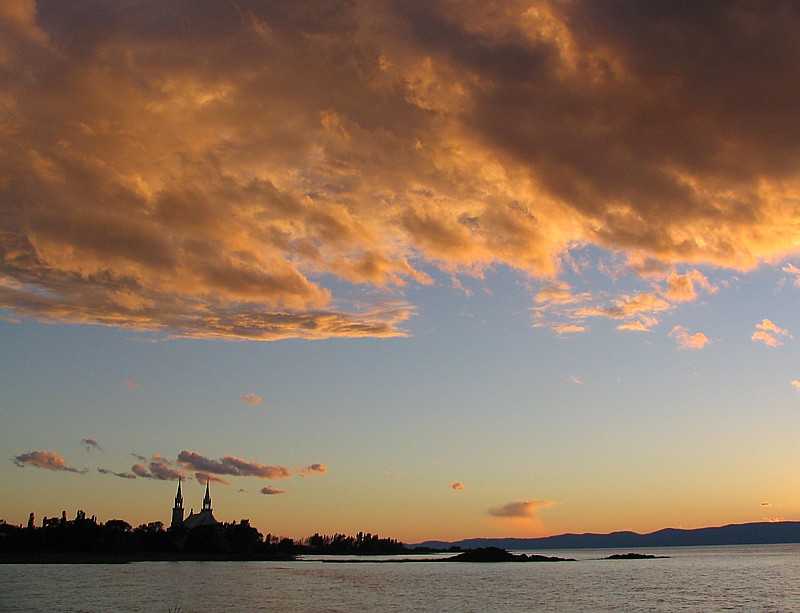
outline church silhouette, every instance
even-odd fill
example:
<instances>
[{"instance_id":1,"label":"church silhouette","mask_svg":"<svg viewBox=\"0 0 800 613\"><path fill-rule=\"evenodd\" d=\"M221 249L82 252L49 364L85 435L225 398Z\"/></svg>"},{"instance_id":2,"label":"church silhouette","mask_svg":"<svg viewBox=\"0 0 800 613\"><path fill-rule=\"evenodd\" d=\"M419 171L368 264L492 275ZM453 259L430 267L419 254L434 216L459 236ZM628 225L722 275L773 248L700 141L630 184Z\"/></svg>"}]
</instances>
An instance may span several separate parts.
<instances>
[{"instance_id":1,"label":"church silhouette","mask_svg":"<svg viewBox=\"0 0 800 613\"><path fill-rule=\"evenodd\" d=\"M170 525L170 529L177 530L182 528L189 529L205 526L212 526L219 523L213 515L209 481L207 479L205 496L203 500L200 512L196 513L192 509L188 517L184 518L184 512L183 499L181 487L181 481L179 480L174 506L172 510L172 520Z\"/></svg>"}]
</instances>

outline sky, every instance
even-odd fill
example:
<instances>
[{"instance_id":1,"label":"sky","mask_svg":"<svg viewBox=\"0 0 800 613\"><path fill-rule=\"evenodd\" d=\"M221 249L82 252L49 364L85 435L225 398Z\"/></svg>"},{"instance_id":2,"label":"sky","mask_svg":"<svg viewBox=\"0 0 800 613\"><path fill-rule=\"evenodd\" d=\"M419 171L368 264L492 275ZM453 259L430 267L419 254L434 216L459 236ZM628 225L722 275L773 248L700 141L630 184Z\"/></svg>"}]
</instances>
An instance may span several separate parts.
<instances>
[{"instance_id":1,"label":"sky","mask_svg":"<svg viewBox=\"0 0 800 613\"><path fill-rule=\"evenodd\" d=\"M82 509L100 521L168 522L179 477L187 508L199 509L207 480L219 521L247 518L262 532L298 538L317 533L371 532L408 542L706 526L800 518L800 113L800 4L793 2L382 0L175 0L0 1L0 518L15 524Z\"/></svg>"}]
</instances>

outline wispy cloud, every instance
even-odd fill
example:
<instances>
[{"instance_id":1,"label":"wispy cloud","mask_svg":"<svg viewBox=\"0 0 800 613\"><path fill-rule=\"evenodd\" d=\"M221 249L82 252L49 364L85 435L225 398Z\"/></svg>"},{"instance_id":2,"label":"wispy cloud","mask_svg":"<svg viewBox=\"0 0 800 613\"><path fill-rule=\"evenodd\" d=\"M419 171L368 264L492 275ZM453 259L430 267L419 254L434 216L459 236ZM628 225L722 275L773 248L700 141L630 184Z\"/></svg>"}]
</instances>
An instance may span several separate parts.
<instances>
[{"instance_id":1,"label":"wispy cloud","mask_svg":"<svg viewBox=\"0 0 800 613\"><path fill-rule=\"evenodd\" d=\"M205 472L196 472L195 477L198 482L205 485L208 481L213 482L228 486L230 483L229 481L217 475Z\"/></svg>"},{"instance_id":2,"label":"wispy cloud","mask_svg":"<svg viewBox=\"0 0 800 613\"><path fill-rule=\"evenodd\" d=\"M125 378L123 381L123 386L130 390L140 389L140 385L132 381L131 379Z\"/></svg>"},{"instance_id":3,"label":"wispy cloud","mask_svg":"<svg viewBox=\"0 0 800 613\"><path fill-rule=\"evenodd\" d=\"M266 479L285 479L292 476L292 472L284 466L274 466L266 465L256 462L252 462L231 456L226 456L220 459L214 460L192 451L182 450L178 457L178 464L186 468L215 475L250 476Z\"/></svg>"},{"instance_id":4,"label":"wispy cloud","mask_svg":"<svg viewBox=\"0 0 800 613\"><path fill-rule=\"evenodd\" d=\"M56 471L62 471L85 474L88 469L78 469L69 465L66 460L57 453L52 451L32 451L12 457L12 461L19 467L31 466Z\"/></svg>"},{"instance_id":5,"label":"wispy cloud","mask_svg":"<svg viewBox=\"0 0 800 613\"><path fill-rule=\"evenodd\" d=\"M137 478L136 474L129 472L117 472L104 468L97 467L97 470L100 474L111 475L122 478L131 480Z\"/></svg>"},{"instance_id":6,"label":"wispy cloud","mask_svg":"<svg viewBox=\"0 0 800 613\"><path fill-rule=\"evenodd\" d=\"M675 325L668 336L675 339L679 349L703 349L710 341L706 335L700 332L692 334L685 328L679 325Z\"/></svg>"},{"instance_id":7,"label":"wispy cloud","mask_svg":"<svg viewBox=\"0 0 800 613\"><path fill-rule=\"evenodd\" d=\"M288 493L286 490L282 490L270 487L262 487L260 493L266 495L280 495Z\"/></svg>"},{"instance_id":8,"label":"wispy cloud","mask_svg":"<svg viewBox=\"0 0 800 613\"><path fill-rule=\"evenodd\" d=\"M756 329L751 336L751 340L764 343L768 346L773 347L782 345L783 343L780 337L790 337L788 330L780 328L768 319L763 319L760 323L756 325Z\"/></svg>"},{"instance_id":9,"label":"wispy cloud","mask_svg":"<svg viewBox=\"0 0 800 613\"><path fill-rule=\"evenodd\" d=\"M102 448L96 440L91 438L81 439L81 445L86 447L87 453L92 448L103 451Z\"/></svg>"},{"instance_id":10,"label":"wispy cloud","mask_svg":"<svg viewBox=\"0 0 800 613\"><path fill-rule=\"evenodd\" d=\"M315 463L305 466L296 466L295 471L299 476L305 478L306 475L321 475L327 473L327 465L319 463Z\"/></svg>"},{"instance_id":11,"label":"wispy cloud","mask_svg":"<svg viewBox=\"0 0 800 613\"><path fill-rule=\"evenodd\" d=\"M248 393L243 395L239 396L239 400L242 402L253 406L261 404L263 400L262 397L254 393Z\"/></svg>"},{"instance_id":12,"label":"wispy cloud","mask_svg":"<svg viewBox=\"0 0 800 613\"><path fill-rule=\"evenodd\" d=\"M525 500L512 502L499 507L491 508L488 510L488 514L495 517L506 518L531 518L535 517L539 510L553 505L555 502L548 500Z\"/></svg>"}]
</instances>

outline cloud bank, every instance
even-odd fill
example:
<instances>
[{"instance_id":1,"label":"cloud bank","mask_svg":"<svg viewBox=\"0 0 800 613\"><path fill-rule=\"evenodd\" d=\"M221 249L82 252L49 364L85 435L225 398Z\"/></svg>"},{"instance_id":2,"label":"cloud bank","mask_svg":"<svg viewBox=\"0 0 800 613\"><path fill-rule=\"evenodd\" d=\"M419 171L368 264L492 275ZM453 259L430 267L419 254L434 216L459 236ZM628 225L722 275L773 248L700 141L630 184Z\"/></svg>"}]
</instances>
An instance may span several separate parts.
<instances>
[{"instance_id":1,"label":"cloud bank","mask_svg":"<svg viewBox=\"0 0 800 613\"><path fill-rule=\"evenodd\" d=\"M800 93L800 10L795 3L709 2L691 8L669 3L510 0L499 7L482 2L313 0L299 4L293 1L80 3L40 0L0 11L0 70L4 84L0 117L0 305L22 317L123 326L181 336L260 339L401 335L414 307L401 298L404 285L431 283L431 273L482 275L493 266L508 266L526 275L557 279L575 245L596 245L620 254L626 268L644 276L660 269L664 289L597 301L546 303L580 317L605 316L619 319L622 330L649 330L659 313L697 296L697 278L668 276L708 264L742 271L792 252L800 239L799 117L794 102ZM561 334L580 332L583 323L552 323Z\"/></svg>"}]
</instances>

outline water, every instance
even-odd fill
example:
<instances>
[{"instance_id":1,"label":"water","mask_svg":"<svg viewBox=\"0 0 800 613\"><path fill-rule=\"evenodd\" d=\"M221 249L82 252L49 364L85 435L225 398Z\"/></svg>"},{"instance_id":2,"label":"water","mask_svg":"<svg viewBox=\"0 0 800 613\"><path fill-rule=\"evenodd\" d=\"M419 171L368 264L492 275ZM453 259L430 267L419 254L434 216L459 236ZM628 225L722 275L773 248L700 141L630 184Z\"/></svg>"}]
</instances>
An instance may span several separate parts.
<instances>
[{"instance_id":1,"label":"water","mask_svg":"<svg viewBox=\"0 0 800 613\"><path fill-rule=\"evenodd\" d=\"M409 563L326 562L318 559L289 562L152 562L118 565L0 565L0 612L56 611L179 611L185 613L216 611L398 611L548 611L559 612L570 611L749 611L769 612L800 611L800 545L767 546L642 549L641 553L667 555L668 559L624 560L599 560L621 550L580 550L536 552L576 558L577 562L480 564L423 562Z\"/></svg>"}]
</instances>

